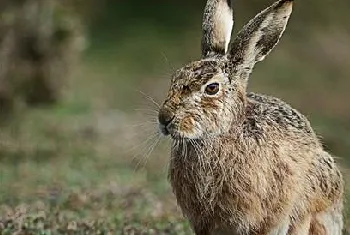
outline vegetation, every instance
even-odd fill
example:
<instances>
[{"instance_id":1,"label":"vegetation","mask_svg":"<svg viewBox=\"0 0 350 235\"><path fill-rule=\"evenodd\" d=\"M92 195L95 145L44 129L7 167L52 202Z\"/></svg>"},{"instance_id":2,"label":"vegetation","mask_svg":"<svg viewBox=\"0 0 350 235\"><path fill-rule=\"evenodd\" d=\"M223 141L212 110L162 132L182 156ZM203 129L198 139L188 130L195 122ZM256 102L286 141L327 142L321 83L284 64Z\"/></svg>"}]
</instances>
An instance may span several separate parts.
<instances>
[{"instance_id":1,"label":"vegetation","mask_svg":"<svg viewBox=\"0 0 350 235\"><path fill-rule=\"evenodd\" d=\"M192 234L188 225L179 211L166 179L170 145L168 140L159 138L155 121L157 108L148 96L152 96L156 102L161 101L167 91L170 75L176 68L189 61L199 57L200 23L203 1L156 1L150 6L143 6L144 1L106 1L89 5L99 11L86 11L89 48L70 76L64 77L67 81L61 89L59 102L49 107L36 107L18 112L2 123L0 134L0 234ZM257 91L281 97L308 116L317 132L322 136L325 145L338 159L348 179L347 165L350 161L350 106L346 103L349 99L350 73L350 32L347 23L347 12L350 2L327 0L315 3L304 1L297 2L289 27L279 46L264 63L260 64L251 79L250 90ZM236 1L238 10L236 14L238 27L271 1ZM0 84L0 91L10 91ZM1 115L6 111L1 102ZM0 41L4 38L1 32ZM350 221L346 220L347 227Z\"/></svg>"},{"instance_id":2,"label":"vegetation","mask_svg":"<svg viewBox=\"0 0 350 235\"><path fill-rule=\"evenodd\" d=\"M32 0L16 1L8 0L2 2L0 13L1 18L0 25L0 58L1 62L0 83L0 102L3 113L2 116L24 105L32 106L34 105L55 103L60 99L62 87L65 83L65 77L69 74L71 67L82 48L83 35L77 17L58 1L54 0Z\"/></svg>"}]
</instances>

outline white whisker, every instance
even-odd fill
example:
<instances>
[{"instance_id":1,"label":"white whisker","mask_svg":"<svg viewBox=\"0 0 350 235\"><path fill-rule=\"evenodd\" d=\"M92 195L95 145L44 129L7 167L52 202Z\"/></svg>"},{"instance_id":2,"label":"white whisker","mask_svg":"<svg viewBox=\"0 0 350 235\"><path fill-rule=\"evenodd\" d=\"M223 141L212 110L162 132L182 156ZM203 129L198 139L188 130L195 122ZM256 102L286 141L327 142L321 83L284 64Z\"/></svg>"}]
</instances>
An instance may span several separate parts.
<instances>
[{"instance_id":1,"label":"white whisker","mask_svg":"<svg viewBox=\"0 0 350 235\"><path fill-rule=\"evenodd\" d=\"M155 99L143 92L139 90L137 91L139 92L146 98L150 101L153 103L151 104L154 104L158 111L160 109L160 105L159 103L155 101Z\"/></svg>"},{"instance_id":2,"label":"white whisker","mask_svg":"<svg viewBox=\"0 0 350 235\"><path fill-rule=\"evenodd\" d=\"M141 147L141 150L145 150L143 149L146 148L148 144L149 140L150 141L159 135L159 133L158 132L154 132L154 133L150 135L147 139L141 142L140 144L135 146L128 151L133 152L136 150ZM137 154L135 154L133 158L134 159L139 155Z\"/></svg>"},{"instance_id":3,"label":"white whisker","mask_svg":"<svg viewBox=\"0 0 350 235\"><path fill-rule=\"evenodd\" d=\"M148 125L151 124L153 124L157 126L158 124L158 122L154 121L144 121L146 122L138 123L134 124L126 125L126 127L136 127L145 126L149 126L150 128L152 127L153 129L153 126Z\"/></svg>"},{"instance_id":4,"label":"white whisker","mask_svg":"<svg viewBox=\"0 0 350 235\"><path fill-rule=\"evenodd\" d=\"M145 153L138 162L136 166L135 165L135 169L139 169L142 162L142 166L140 167L144 167L147 163L149 157L152 153L155 148L159 143L161 138L159 134L156 136L157 137L152 139L152 142Z\"/></svg>"},{"instance_id":5,"label":"white whisker","mask_svg":"<svg viewBox=\"0 0 350 235\"><path fill-rule=\"evenodd\" d=\"M172 70L172 73L168 75L171 75L175 70L175 68L170 62L167 57L165 53L161 52L164 59L168 65L168 67L169 65Z\"/></svg>"},{"instance_id":6,"label":"white whisker","mask_svg":"<svg viewBox=\"0 0 350 235\"><path fill-rule=\"evenodd\" d=\"M135 109L135 111L148 112L154 114L156 116L158 116L158 111L157 110L149 109L142 108L140 109Z\"/></svg>"}]
</instances>

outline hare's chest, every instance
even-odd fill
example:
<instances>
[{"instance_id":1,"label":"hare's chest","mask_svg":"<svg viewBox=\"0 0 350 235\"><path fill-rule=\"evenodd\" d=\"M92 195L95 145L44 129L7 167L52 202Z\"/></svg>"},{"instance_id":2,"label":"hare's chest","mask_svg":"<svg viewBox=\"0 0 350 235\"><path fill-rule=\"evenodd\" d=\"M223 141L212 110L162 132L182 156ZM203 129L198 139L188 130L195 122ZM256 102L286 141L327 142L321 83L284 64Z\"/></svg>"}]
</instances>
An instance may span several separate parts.
<instances>
[{"instance_id":1,"label":"hare's chest","mask_svg":"<svg viewBox=\"0 0 350 235\"><path fill-rule=\"evenodd\" d=\"M169 179L178 204L187 218L194 223L211 223L215 226L222 223L227 224L234 224L238 221L244 221L242 210L244 208L239 208L238 200L239 202L238 194L231 188L229 186L225 179L227 176L224 172L216 171L218 169L213 165L207 166L203 163L186 162L177 158L173 158L170 164L169 173Z\"/></svg>"},{"instance_id":2,"label":"hare's chest","mask_svg":"<svg viewBox=\"0 0 350 235\"><path fill-rule=\"evenodd\" d=\"M210 182L210 177L205 178L203 177L207 174L198 168L197 164L185 162L174 157L170 163L169 172L169 180L171 184L173 192L176 196L177 202L185 216L192 222L200 220L203 221L211 221L214 214L215 208L217 201L216 195L214 195L214 190L212 182Z\"/></svg>"},{"instance_id":3,"label":"hare's chest","mask_svg":"<svg viewBox=\"0 0 350 235\"><path fill-rule=\"evenodd\" d=\"M229 226L238 229L237 231L249 231L250 228L259 226L266 218L266 201L262 198L262 194L257 192L255 187L252 187L254 177L249 176L249 169L244 174L233 173L226 170L228 169L232 170L234 166L232 163L220 164L216 162L211 162L209 166L204 162L189 161L182 157L173 155L170 165L169 172L169 178L178 204L187 218L193 223L212 223L213 227Z\"/></svg>"}]
</instances>

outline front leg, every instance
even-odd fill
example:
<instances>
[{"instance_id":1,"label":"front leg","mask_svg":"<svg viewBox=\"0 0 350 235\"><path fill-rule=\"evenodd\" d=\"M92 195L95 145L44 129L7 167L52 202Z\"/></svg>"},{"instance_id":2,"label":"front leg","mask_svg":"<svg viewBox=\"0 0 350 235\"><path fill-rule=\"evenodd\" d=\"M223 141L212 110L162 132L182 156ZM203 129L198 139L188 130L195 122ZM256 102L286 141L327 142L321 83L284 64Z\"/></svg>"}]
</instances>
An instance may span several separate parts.
<instances>
[{"instance_id":1,"label":"front leg","mask_svg":"<svg viewBox=\"0 0 350 235\"><path fill-rule=\"evenodd\" d=\"M324 234L322 233L312 233L310 229L311 217L312 216L306 216L302 219L301 219L290 226L288 233L288 235L304 235L315 234L313 235L320 234ZM334 235L336 234L331 234Z\"/></svg>"},{"instance_id":2,"label":"front leg","mask_svg":"<svg viewBox=\"0 0 350 235\"><path fill-rule=\"evenodd\" d=\"M289 217L285 219L280 222L280 223L267 233L267 235L287 235L288 233L288 231L290 227L290 221Z\"/></svg>"},{"instance_id":3,"label":"front leg","mask_svg":"<svg viewBox=\"0 0 350 235\"><path fill-rule=\"evenodd\" d=\"M211 231L210 226L202 224L200 225L195 225L193 228L195 235L213 235L215 234L211 234Z\"/></svg>"},{"instance_id":4,"label":"front leg","mask_svg":"<svg viewBox=\"0 0 350 235\"><path fill-rule=\"evenodd\" d=\"M211 235L209 230L205 229L194 229L195 235Z\"/></svg>"}]
</instances>

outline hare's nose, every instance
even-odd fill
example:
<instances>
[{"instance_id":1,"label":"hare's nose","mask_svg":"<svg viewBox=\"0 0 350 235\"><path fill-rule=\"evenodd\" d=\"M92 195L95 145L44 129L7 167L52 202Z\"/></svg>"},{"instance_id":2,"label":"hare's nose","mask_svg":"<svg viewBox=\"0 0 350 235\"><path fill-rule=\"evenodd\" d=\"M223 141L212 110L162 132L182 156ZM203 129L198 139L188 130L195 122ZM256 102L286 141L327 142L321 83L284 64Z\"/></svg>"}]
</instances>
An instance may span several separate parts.
<instances>
[{"instance_id":1,"label":"hare's nose","mask_svg":"<svg viewBox=\"0 0 350 235\"><path fill-rule=\"evenodd\" d=\"M165 127L167 127L171 122L174 118L175 115L168 109L166 108L162 108L159 112L158 119L160 124L164 126Z\"/></svg>"}]
</instances>

